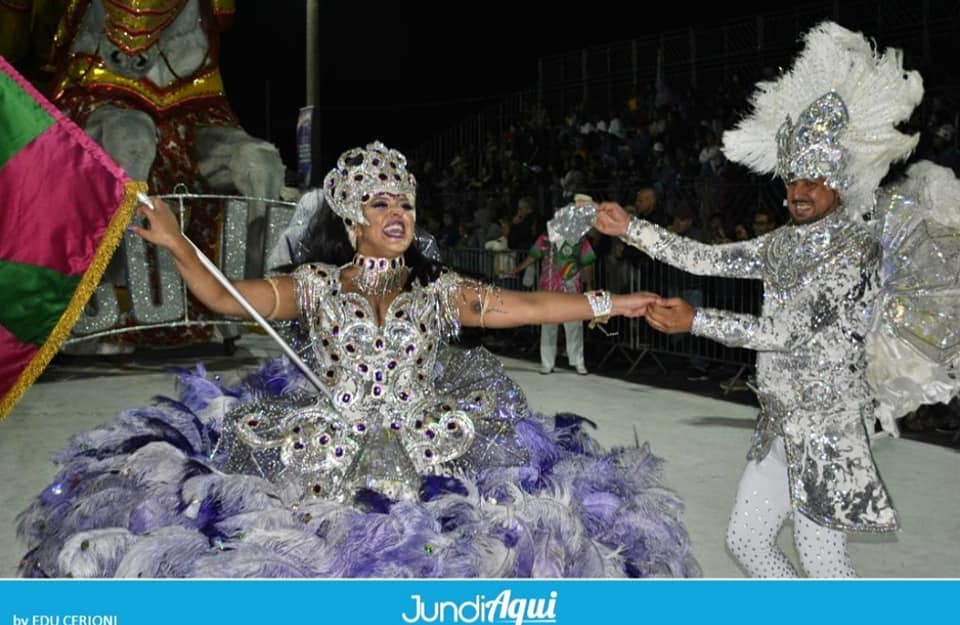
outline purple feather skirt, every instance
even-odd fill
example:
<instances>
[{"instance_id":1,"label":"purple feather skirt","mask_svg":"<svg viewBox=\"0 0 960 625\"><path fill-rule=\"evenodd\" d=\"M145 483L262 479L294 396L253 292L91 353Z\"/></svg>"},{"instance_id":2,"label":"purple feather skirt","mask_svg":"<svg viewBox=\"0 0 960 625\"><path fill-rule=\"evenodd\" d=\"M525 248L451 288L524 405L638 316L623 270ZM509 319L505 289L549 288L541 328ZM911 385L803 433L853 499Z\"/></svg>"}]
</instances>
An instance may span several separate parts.
<instances>
[{"instance_id":1,"label":"purple feather skirt","mask_svg":"<svg viewBox=\"0 0 960 625\"><path fill-rule=\"evenodd\" d=\"M646 445L603 451L582 429L591 422L571 414L546 418L530 413L522 394L486 352L447 349L436 387L445 390L480 386L497 389L498 408L512 419L516 442L525 452L522 464L481 467L462 477L423 476L417 501L392 501L374 492L361 493L346 503L316 498L285 504L276 484L260 476L227 472L223 427L226 408L270 398L281 403L300 375L280 360L268 362L237 386L227 388L201 368L177 371L179 399L155 398L153 406L125 410L111 424L73 437L69 447L53 458L62 468L56 478L19 517L19 535L29 546L19 568L24 577L165 577L184 578L283 577L412 578L539 577L684 577L701 575L681 519L682 501L659 483L661 462Z\"/></svg>"}]
</instances>

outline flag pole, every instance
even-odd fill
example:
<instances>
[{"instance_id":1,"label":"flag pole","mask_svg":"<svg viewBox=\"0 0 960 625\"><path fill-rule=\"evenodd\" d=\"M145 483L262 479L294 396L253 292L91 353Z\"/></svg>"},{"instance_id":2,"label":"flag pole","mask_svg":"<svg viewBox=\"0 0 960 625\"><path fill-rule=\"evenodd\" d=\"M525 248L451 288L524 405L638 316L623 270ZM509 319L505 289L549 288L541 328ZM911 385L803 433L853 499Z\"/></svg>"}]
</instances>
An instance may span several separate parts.
<instances>
[{"instance_id":1,"label":"flag pole","mask_svg":"<svg viewBox=\"0 0 960 625\"><path fill-rule=\"evenodd\" d=\"M184 236L195 252L201 263L241 306L266 332L280 347L283 351L317 389L322 394L326 395L326 391L321 381L310 368L299 356L296 352L255 309L239 292L230 281L210 259L188 238ZM150 209L155 210L152 200L142 192L137 195L139 201Z\"/></svg>"}]
</instances>

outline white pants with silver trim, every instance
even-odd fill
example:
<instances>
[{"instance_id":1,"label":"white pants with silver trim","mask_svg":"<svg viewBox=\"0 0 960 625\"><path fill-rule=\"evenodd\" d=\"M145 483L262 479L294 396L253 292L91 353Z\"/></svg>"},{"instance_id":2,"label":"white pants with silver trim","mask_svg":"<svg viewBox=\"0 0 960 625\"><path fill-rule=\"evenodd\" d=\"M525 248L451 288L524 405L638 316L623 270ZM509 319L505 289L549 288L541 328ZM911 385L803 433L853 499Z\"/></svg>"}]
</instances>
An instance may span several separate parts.
<instances>
[{"instance_id":1,"label":"white pants with silver trim","mask_svg":"<svg viewBox=\"0 0 960 625\"><path fill-rule=\"evenodd\" d=\"M777 437L766 457L761 462L749 461L742 475L726 535L727 547L740 565L752 577L798 577L796 569L777 544L777 538L785 521L792 516L794 528L794 541L804 571L810 577L824 578L855 577L855 571L847 550L847 540L844 532L819 525L804 515L793 510L790 500L786 458L783 440Z\"/></svg>"}]
</instances>

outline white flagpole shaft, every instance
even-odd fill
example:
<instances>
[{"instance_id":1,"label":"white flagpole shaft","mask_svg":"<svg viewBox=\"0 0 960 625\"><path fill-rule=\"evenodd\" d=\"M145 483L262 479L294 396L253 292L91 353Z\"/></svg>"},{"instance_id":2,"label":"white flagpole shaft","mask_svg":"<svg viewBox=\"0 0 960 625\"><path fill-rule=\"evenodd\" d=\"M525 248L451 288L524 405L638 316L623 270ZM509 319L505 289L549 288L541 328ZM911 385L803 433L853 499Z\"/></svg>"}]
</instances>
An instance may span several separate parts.
<instances>
[{"instance_id":1,"label":"white flagpole shaft","mask_svg":"<svg viewBox=\"0 0 960 625\"><path fill-rule=\"evenodd\" d=\"M222 274L217 266L191 242L190 243L201 262L221 284L237 301L244 309L267 333L281 347L283 351L304 374L320 393L325 394L325 390L321 382L291 346L284 341L274 329L236 289L230 281Z\"/></svg>"},{"instance_id":2,"label":"white flagpole shaft","mask_svg":"<svg viewBox=\"0 0 960 625\"><path fill-rule=\"evenodd\" d=\"M267 333L280 347L283 351L317 389L322 394L326 394L325 388L320 380L289 344L281 338L275 330L235 288L229 279L225 277L216 265L188 238L184 237L190 244L200 261L214 277L237 301L241 306ZM138 198L140 202L154 210L152 202L147 196L139 193Z\"/></svg>"}]
</instances>

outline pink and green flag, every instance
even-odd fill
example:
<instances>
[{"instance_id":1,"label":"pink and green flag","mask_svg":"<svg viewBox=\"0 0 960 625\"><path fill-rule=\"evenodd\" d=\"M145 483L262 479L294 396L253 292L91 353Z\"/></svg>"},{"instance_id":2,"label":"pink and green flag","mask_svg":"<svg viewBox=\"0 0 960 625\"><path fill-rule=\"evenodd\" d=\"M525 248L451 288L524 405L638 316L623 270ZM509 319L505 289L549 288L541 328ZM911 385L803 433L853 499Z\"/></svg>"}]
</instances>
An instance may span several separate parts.
<instances>
[{"instance_id":1,"label":"pink and green flag","mask_svg":"<svg viewBox=\"0 0 960 625\"><path fill-rule=\"evenodd\" d=\"M147 190L144 184L131 181L122 169L85 133L42 96L0 56L0 419L6 416L60 348L97 285L132 216L137 192Z\"/></svg>"}]
</instances>

